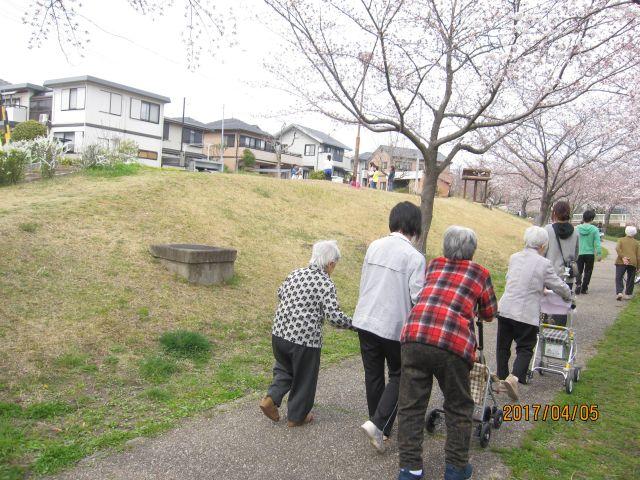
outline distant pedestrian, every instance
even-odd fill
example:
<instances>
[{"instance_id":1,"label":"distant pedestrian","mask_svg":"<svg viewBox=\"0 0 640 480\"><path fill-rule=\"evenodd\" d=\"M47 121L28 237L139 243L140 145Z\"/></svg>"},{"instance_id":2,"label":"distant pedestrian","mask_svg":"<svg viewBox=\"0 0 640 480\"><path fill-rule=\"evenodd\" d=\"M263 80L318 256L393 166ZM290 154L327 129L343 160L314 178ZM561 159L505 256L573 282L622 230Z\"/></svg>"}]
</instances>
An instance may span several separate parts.
<instances>
[{"instance_id":1,"label":"distant pedestrian","mask_svg":"<svg viewBox=\"0 0 640 480\"><path fill-rule=\"evenodd\" d=\"M579 238L579 253L577 261L578 272L577 273L575 294L587 294L596 256L599 262L602 258L602 253L599 228L592 224L595 217L595 211L591 210L586 210L583 214L583 223L577 227Z\"/></svg>"},{"instance_id":2,"label":"distant pedestrian","mask_svg":"<svg viewBox=\"0 0 640 480\"><path fill-rule=\"evenodd\" d=\"M402 330L400 390L398 412L399 480L423 479L423 453L422 448L425 426L425 416L435 376L444 396L444 406L447 431L445 445L445 480L465 480L472 476L472 468L469 462L469 450L472 431L474 404L470 391L470 370L475 360L476 340L474 324L474 316L485 321L492 321L498 310L489 270L471 260L477 248L476 234L468 228L453 226L445 231L443 243L444 256L432 260L427 268L424 287Z\"/></svg>"},{"instance_id":3,"label":"distant pedestrian","mask_svg":"<svg viewBox=\"0 0 640 480\"><path fill-rule=\"evenodd\" d=\"M578 234L570 222L571 212L569 203L565 201L559 201L553 206L552 213L552 223L545 227L549 236L549 242L545 255L552 263L557 274L572 288L577 274L577 267L576 263L579 251L579 241Z\"/></svg>"},{"instance_id":4,"label":"distant pedestrian","mask_svg":"<svg viewBox=\"0 0 640 480\"><path fill-rule=\"evenodd\" d=\"M372 176L372 180L371 184L373 189L377 189L381 172L380 171L378 167L374 165L374 171Z\"/></svg>"},{"instance_id":5,"label":"distant pedestrian","mask_svg":"<svg viewBox=\"0 0 640 480\"><path fill-rule=\"evenodd\" d=\"M394 187L395 175L395 166L391 165L389 173L387 176L387 187L388 191L393 191Z\"/></svg>"},{"instance_id":6,"label":"distant pedestrian","mask_svg":"<svg viewBox=\"0 0 640 480\"><path fill-rule=\"evenodd\" d=\"M294 165L291 171L291 179L294 180L301 179L302 177L302 171L300 167L296 165Z\"/></svg>"},{"instance_id":7,"label":"distant pedestrian","mask_svg":"<svg viewBox=\"0 0 640 480\"><path fill-rule=\"evenodd\" d=\"M357 328L365 376L365 382L369 419L361 426L374 447L381 452L385 450L384 439L390 436L397 410L400 375L401 354L400 335L402 327L424 284L425 258L411 243L421 234L421 211L415 204L406 201L397 204L390 212L389 221L390 235L374 241L368 247L362 268L359 299L353 318L353 325ZM385 385L385 363L388 371L388 381Z\"/></svg>"},{"instance_id":8,"label":"distant pedestrian","mask_svg":"<svg viewBox=\"0 0 640 480\"><path fill-rule=\"evenodd\" d=\"M323 170L325 177L326 180L331 181L333 176L333 163L331 157L331 155L327 155Z\"/></svg>"},{"instance_id":9,"label":"distant pedestrian","mask_svg":"<svg viewBox=\"0 0 640 480\"><path fill-rule=\"evenodd\" d=\"M537 339L540 311L540 301L546 288L553 291L568 301L571 297L571 292L568 286L556 273L550 261L542 256L549 242L549 237L546 229L536 226L532 226L526 229L524 236L525 248L510 257L504 293L498 304L498 322L496 356L497 362L497 375L503 381L501 385L514 401L518 401L518 382L525 384L529 365ZM508 363L511 353L511 344L516 341L516 357L510 374Z\"/></svg>"},{"instance_id":10,"label":"distant pedestrian","mask_svg":"<svg viewBox=\"0 0 640 480\"><path fill-rule=\"evenodd\" d=\"M264 414L273 421L278 421L280 417L278 410L284 396L288 393L288 426L293 427L300 426L313 420L313 416L310 412L314 404L320 361L323 323L326 319L338 328L351 328L351 319L340 310L335 286L330 278L340 258L340 252L335 240L317 242L313 248L309 267L294 270L278 288L278 304L272 329L272 347L275 360L272 383L265 397L260 401L259 405Z\"/></svg>"},{"instance_id":11,"label":"distant pedestrian","mask_svg":"<svg viewBox=\"0 0 640 480\"><path fill-rule=\"evenodd\" d=\"M634 287L636 271L640 265L640 243L634 238L637 233L637 228L633 226L627 226L625 229L625 237L619 239L616 246L617 258L615 263L616 269L616 297L618 301L624 299L628 300L632 298ZM624 278L626 274L626 289L624 283Z\"/></svg>"}]
</instances>

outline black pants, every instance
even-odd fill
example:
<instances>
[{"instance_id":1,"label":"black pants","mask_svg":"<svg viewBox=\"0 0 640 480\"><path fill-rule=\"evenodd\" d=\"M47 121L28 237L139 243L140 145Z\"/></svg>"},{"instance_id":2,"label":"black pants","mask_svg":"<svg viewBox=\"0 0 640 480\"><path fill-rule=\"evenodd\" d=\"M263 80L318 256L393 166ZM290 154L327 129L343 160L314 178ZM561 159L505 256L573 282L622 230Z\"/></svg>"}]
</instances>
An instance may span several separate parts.
<instances>
[{"instance_id":1,"label":"black pants","mask_svg":"<svg viewBox=\"0 0 640 480\"><path fill-rule=\"evenodd\" d=\"M616 294L623 293L624 282L623 281L626 273L626 288L624 288L624 293L629 296L633 294L636 269L633 265L616 265Z\"/></svg>"},{"instance_id":2,"label":"black pants","mask_svg":"<svg viewBox=\"0 0 640 480\"><path fill-rule=\"evenodd\" d=\"M382 338L372 333L361 330L359 334L360 346L365 375L365 381L369 418L385 435L389 436L396 416L399 391L401 360L401 342ZM388 368L388 383L385 384L385 361Z\"/></svg>"},{"instance_id":3,"label":"black pants","mask_svg":"<svg viewBox=\"0 0 640 480\"><path fill-rule=\"evenodd\" d=\"M279 408L284 396L289 392L288 403L288 421L302 422L313 407L319 370L321 349L303 346L288 341L276 336L272 336L272 349L276 361L273 370L273 381L268 390L268 394Z\"/></svg>"},{"instance_id":4,"label":"black pants","mask_svg":"<svg viewBox=\"0 0 640 480\"><path fill-rule=\"evenodd\" d=\"M399 427L398 436L400 468L415 470L423 469L422 447L425 423L425 416L435 375L444 396L444 408L446 419L445 462L459 468L463 468L468 464L474 405L470 392L470 365L460 357L443 349L419 343L402 344L402 372L401 376L398 415Z\"/></svg>"},{"instance_id":5,"label":"black pants","mask_svg":"<svg viewBox=\"0 0 640 480\"><path fill-rule=\"evenodd\" d=\"M585 254L583 255L579 255L577 260L578 270L578 274L576 278L576 288L583 292L587 292L591 277L594 265L595 259L595 254Z\"/></svg>"},{"instance_id":6,"label":"black pants","mask_svg":"<svg viewBox=\"0 0 640 480\"><path fill-rule=\"evenodd\" d=\"M514 340L516 344L516 358L513 364L512 373L518 378L520 383L525 383L526 376L536 342L539 328L535 326L504 317L498 316L497 346L496 350L497 374L500 379L505 379L509 374L509 368L508 364L511 353L511 345Z\"/></svg>"}]
</instances>

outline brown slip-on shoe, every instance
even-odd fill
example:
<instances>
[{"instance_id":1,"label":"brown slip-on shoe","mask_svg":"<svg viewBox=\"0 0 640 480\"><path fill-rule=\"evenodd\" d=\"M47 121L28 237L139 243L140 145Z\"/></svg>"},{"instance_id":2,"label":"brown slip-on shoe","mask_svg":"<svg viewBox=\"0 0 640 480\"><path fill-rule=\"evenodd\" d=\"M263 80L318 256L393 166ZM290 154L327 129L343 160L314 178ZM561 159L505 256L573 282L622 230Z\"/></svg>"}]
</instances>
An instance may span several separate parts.
<instances>
[{"instance_id":1,"label":"brown slip-on shoe","mask_svg":"<svg viewBox=\"0 0 640 480\"><path fill-rule=\"evenodd\" d=\"M280 420L280 416L277 407L270 396L266 396L260 401L259 406L265 416L266 416L273 421L276 422Z\"/></svg>"},{"instance_id":2,"label":"brown slip-on shoe","mask_svg":"<svg viewBox=\"0 0 640 480\"><path fill-rule=\"evenodd\" d=\"M508 374L510 375L502 382L501 386L505 388L507 394L511 400L516 402L519 400L518 391L518 378L512 374Z\"/></svg>"},{"instance_id":3,"label":"brown slip-on shoe","mask_svg":"<svg viewBox=\"0 0 640 480\"><path fill-rule=\"evenodd\" d=\"M314 420L314 418L313 414L309 413L305 418L304 420L300 422L288 421L287 424L288 427L298 427L310 423Z\"/></svg>"}]
</instances>

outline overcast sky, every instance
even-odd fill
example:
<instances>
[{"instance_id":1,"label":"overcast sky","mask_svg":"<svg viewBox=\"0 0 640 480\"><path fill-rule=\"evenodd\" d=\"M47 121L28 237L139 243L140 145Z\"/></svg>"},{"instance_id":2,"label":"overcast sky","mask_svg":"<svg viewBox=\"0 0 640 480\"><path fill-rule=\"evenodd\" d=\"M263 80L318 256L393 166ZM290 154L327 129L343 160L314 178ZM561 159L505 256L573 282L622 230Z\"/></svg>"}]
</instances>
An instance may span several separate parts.
<instances>
[{"instance_id":1,"label":"overcast sky","mask_svg":"<svg viewBox=\"0 0 640 480\"><path fill-rule=\"evenodd\" d=\"M80 75L91 75L168 96L173 100L165 109L165 116L181 116L182 98L186 96L186 115L207 122L221 119L223 104L226 118L233 117L255 124L272 133L280 129L283 123L299 123L325 132L353 148L356 134L355 127L342 125L321 115L301 112L294 98L273 87L274 81L264 67L265 62L294 61L298 59L277 59L279 39L268 28L267 12L261 2L236 1L234 14L237 19L237 47L223 46L213 57L203 51L199 69L195 72L189 72L185 60L186 49L180 38L184 23L183 2L179 1L161 17L153 19L139 14L132 9L125 0L84 0L81 12L88 20L80 19L90 32L90 41L85 48L84 59L71 50L67 61L54 35L38 49L28 49L30 28L22 24L21 18L26 6L32 0L0 0L0 25L4 40L4 60L0 69L0 78L13 83L29 82L39 84L49 79ZM376 134L363 130L360 152L373 151L378 145L390 143L389 134ZM221 16L229 15L225 7L218 12ZM408 142L399 139L398 145L410 146ZM224 1L216 0L217 5L224 5Z\"/></svg>"}]
</instances>

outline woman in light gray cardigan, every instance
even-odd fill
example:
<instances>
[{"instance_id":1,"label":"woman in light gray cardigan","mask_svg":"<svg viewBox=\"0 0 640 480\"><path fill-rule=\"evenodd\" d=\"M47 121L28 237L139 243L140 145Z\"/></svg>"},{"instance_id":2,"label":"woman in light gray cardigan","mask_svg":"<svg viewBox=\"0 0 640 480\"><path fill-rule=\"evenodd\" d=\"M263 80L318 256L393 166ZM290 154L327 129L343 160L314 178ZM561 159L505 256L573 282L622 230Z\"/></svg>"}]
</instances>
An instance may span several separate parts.
<instances>
[{"instance_id":1,"label":"woman in light gray cardigan","mask_svg":"<svg viewBox=\"0 0 640 480\"><path fill-rule=\"evenodd\" d=\"M526 229L524 237L525 249L511 256L507 273L505 291L499 302L498 308L497 359L497 376L504 381L503 385L510 397L515 400L517 399L518 382L525 383L528 368L537 338L540 312L540 301L546 288L552 290L566 300L571 299L571 289L557 274L551 261L543 256L550 240L547 232L544 228L533 226ZM516 357L510 375L508 365L513 340L516 344Z\"/></svg>"}]
</instances>

